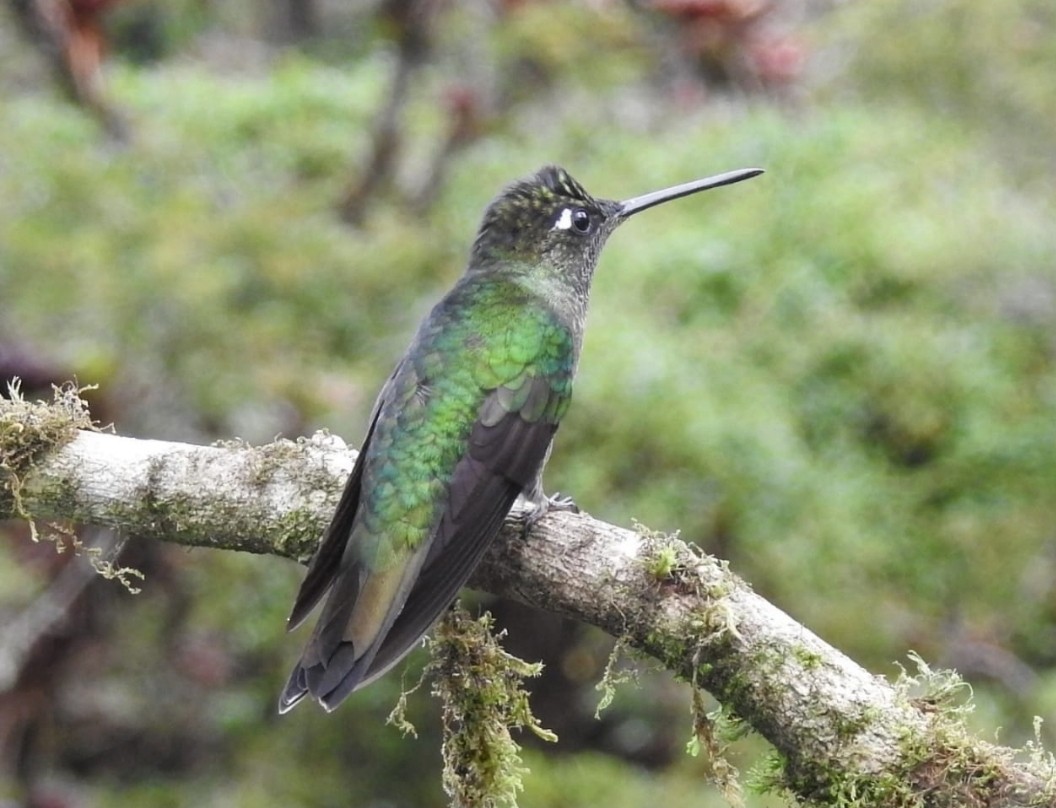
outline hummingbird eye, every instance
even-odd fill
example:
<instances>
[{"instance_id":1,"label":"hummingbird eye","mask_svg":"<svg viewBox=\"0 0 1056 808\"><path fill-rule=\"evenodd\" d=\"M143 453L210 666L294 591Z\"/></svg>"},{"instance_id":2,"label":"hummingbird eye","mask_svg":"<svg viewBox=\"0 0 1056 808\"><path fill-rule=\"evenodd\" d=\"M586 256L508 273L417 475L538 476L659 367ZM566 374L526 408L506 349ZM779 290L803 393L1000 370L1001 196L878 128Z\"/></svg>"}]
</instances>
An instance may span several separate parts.
<instances>
[{"instance_id":1,"label":"hummingbird eye","mask_svg":"<svg viewBox=\"0 0 1056 808\"><path fill-rule=\"evenodd\" d=\"M572 214L572 225L575 230L581 234L585 234L590 232L593 226L592 219L588 211L582 208L576 208Z\"/></svg>"}]
</instances>

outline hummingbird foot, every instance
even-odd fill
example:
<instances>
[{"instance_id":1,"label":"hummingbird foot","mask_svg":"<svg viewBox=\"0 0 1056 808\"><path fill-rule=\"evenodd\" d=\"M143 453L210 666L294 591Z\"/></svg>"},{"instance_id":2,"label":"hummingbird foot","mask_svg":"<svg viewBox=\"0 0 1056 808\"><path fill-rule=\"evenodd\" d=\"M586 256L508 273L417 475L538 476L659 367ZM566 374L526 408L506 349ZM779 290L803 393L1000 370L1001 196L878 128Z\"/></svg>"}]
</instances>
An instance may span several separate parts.
<instances>
[{"instance_id":1,"label":"hummingbird foot","mask_svg":"<svg viewBox=\"0 0 1056 808\"><path fill-rule=\"evenodd\" d=\"M525 497L528 505L523 517L522 538L526 538L537 523L550 511L564 511L578 514L580 510L571 497L556 493L552 496L547 496L540 489Z\"/></svg>"}]
</instances>

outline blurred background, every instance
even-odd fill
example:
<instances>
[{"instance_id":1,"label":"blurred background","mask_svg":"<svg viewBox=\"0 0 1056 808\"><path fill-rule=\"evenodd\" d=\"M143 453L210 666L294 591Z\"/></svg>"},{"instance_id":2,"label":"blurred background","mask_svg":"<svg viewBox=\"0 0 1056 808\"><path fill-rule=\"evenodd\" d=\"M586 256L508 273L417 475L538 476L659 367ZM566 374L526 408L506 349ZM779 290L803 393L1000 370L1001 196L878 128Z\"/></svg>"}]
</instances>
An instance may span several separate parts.
<instances>
[{"instance_id":1,"label":"blurred background","mask_svg":"<svg viewBox=\"0 0 1056 808\"><path fill-rule=\"evenodd\" d=\"M764 178L653 210L613 236L599 267L574 405L560 432L546 482L601 519L675 532L724 558L761 593L874 672L894 677L910 650L961 673L974 688L973 725L986 737L1021 745L1039 714L1050 745L1056 711L1056 73L1056 7L1048 0L899 0L874 4L813 0L641 0L634 2L231 0L6 0L0 10L0 379L21 376L27 396L48 396L55 381L100 385L90 396L95 417L127 435L201 442L305 435L324 427L358 444L372 399L424 313L460 273L483 207L506 182L557 161L600 197L621 198L728 169L760 164ZM96 577L85 561L30 542L24 524L0 523L0 804L61 808L100 806L442 806L437 706L422 689L409 706L417 741L384 724L402 684L398 670L327 716L307 705L279 720L274 701L305 636L286 636L283 624L302 571L286 560L197 551L131 539L121 559L147 574L138 596ZM684 753L691 729L689 688L645 664L598 721L593 716L611 638L533 610L474 593L465 602L494 611L512 652L547 665L532 701L541 721L561 736L553 747L525 738L525 808L724 805L702 778L707 763ZM750 774L768 748L749 735L730 754ZM113 537L85 529L85 541L110 547ZM748 794L749 806L778 806L778 798ZM423 659L416 654L403 676L411 684Z\"/></svg>"}]
</instances>

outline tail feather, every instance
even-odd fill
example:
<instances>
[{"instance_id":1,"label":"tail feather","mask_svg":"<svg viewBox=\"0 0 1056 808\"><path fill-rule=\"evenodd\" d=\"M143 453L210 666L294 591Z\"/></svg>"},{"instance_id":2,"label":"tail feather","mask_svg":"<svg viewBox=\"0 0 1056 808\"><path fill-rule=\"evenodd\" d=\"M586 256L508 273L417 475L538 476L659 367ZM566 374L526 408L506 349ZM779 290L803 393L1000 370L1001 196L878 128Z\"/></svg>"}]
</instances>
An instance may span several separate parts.
<instances>
[{"instance_id":1,"label":"tail feather","mask_svg":"<svg viewBox=\"0 0 1056 808\"><path fill-rule=\"evenodd\" d=\"M288 712L301 701L309 693L305 670L299 662L294 668L279 698L278 710L281 715Z\"/></svg>"},{"instance_id":2,"label":"tail feather","mask_svg":"<svg viewBox=\"0 0 1056 808\"><path fill-rule=\"evenodd\" d=\"M279 699L279 713L283 714L289 711L307 695L311 696L329 712L334 710L348 695L374 677L368 677L369 668L375 653L369 653L356 661L354 646L349 642L343 642L325 662L306 665L303 659L296 664Z\"/></svg>"}]
</instances>

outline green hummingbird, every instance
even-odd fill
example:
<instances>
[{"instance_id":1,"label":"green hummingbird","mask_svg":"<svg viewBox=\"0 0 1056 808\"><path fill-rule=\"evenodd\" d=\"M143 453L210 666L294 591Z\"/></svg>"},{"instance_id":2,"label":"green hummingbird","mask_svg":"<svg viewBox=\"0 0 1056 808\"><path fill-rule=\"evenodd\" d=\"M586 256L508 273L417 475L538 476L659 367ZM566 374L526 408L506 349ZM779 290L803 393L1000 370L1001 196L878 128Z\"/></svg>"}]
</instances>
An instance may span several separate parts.
<instances>
[{"instance_id":1,"label":"green hummingbird","mask_svg":"<svg viewBox=\"0 0 1056 808\"><path fill-rule=\"evenodd\" d=\"M576 509L571 499L546 497L540 480L556 430L569 405L584 331L590 286L601 249L612 232L631 216L661 203L756 176L761 169L737 170L619 202L591 197L562 167L546 166L529 178L509 185L487 207L464 275L429 313L377 398L367 432L335 513L298 592L288 623L291 630L301 624L325 596L321 616L281 695L278 709L284 714L308 693L330 712L351 693L390 670L421 640L466 582L519 496L527 501L526 531L551 508Z\"/></svg>"}]
</instances>

